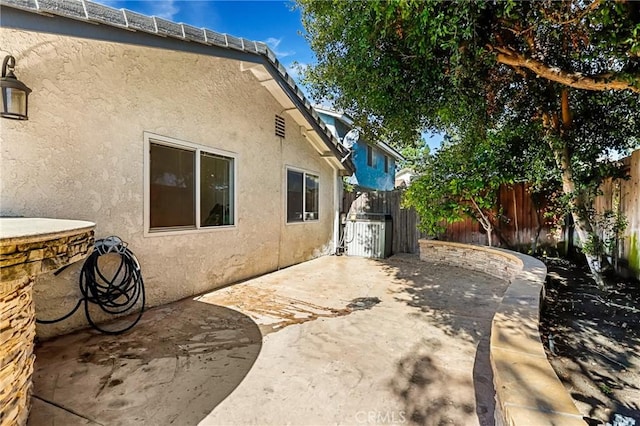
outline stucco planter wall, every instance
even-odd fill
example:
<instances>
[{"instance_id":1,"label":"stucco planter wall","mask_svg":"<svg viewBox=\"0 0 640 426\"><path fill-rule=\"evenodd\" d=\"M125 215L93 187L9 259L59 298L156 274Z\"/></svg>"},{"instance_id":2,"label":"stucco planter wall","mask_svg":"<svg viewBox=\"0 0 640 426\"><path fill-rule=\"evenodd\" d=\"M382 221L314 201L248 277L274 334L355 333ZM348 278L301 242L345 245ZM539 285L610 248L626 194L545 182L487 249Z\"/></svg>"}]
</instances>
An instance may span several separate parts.
<instances>
[{"instance_id":1,"label":"stucco planter wall","mask_svg":"<svg viewBox=\"0 0 640 426\"><path fill-rule=\"evenodd\" d=\"M482 272L510 282L492 321L490 356L496 394L495 420L497 425L586 425L573 401L547 360L538 329L541 299L547 270L543 263L529 256L501 249L430 240L420 240L420 259Z\"/></svg>"}]
</instances>

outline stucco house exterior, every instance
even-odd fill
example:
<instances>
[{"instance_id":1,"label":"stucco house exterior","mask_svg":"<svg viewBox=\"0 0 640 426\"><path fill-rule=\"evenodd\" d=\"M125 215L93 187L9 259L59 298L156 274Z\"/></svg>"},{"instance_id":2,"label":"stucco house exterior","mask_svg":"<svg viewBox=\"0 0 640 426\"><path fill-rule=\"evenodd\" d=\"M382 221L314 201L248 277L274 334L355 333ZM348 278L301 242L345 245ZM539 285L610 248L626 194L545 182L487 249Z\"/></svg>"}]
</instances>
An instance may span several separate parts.
<instances>
[{"instance_id":1,"label":"stucco house exterior","mask_svg":"<svg viewBox=\"0 0 640 426\"><path fill-rule=\"evenodd\" d=\"M355 173L346 178L347 182L353 185L359 190L365 191L369 190L390 191L395 188L396 164L403 159L402 155L386 143L380 141L369 143L360 137L351 148L351 157L355 166ZM346 114L315 106L316 110L329 129L342 142L346 134L353 129L353 120Z\"/></svg>"},{"instance_id":2,"label":"stucco house exterior","mask_svg":"<svg viewBox=\"0 0 640 426\"><path fill-rule=\"evenodd\" d=\"M2 183L0 189L0 215L78 219L96 222L96 239L114 235L123 239L140 260L149 306L163 304L334 252L339 230L339 209L343 176L352 174L354 167L349 154L322 121L267 45L80 0L1 0L0 53L16 57L16 75L31 88L28 121L4 120L0 123ZM76 264L57 276L46 275L34 284L34 295L38 318L53 318L67 312L79 298L78 281L80 265ZM77 315L55 326L39 326L38 335L46 337L86 325L83 315Z\"/></svg>"},{"instance_id":3,"label":"stucco house exterior","mask_svg":"<svg viewBox=\"0 0 640 426\"><path fill-rule=\"evenodd\" d=\"M412 179L417 175L412 169L405 167L396 172L395 179L395 184L396 188L404 188L408 187L411 183Z\"/></svg>"}]
</instances>

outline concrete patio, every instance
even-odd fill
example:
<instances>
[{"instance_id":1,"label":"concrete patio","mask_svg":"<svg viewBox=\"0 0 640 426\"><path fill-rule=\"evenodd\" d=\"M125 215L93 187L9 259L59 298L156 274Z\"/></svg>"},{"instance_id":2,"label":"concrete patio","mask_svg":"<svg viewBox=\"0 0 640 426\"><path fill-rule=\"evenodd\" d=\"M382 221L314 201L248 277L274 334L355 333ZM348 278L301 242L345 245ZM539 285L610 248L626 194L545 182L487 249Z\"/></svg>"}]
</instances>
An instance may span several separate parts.
<instances>
[{"instance_id":1,"label":"concrete patio","mask_svg":"<svg viewBox=\"0 0 640 426\"><path fill-rule=\"evenodd\" d=\"M80 331L38 345L30 426L95 424L108 425L219 425L438 424L479 425L493 424L494 395L488 351L491 320L508 283L478 272L426 263L411 255L400 255L381 261L349 257L324 257L197 297L150 310L135 329L123 336L104 336L91 331Z\"/></svg>"}]
</instances>

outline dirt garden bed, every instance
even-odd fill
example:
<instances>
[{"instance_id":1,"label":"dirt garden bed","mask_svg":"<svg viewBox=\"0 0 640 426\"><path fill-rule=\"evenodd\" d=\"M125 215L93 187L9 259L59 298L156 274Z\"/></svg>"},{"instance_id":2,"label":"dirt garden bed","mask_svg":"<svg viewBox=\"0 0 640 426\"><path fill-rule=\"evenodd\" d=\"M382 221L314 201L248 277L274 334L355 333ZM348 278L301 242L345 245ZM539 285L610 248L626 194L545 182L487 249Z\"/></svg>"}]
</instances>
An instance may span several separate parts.
<instances>
[{"instance_id":1,"label":"dirt garden bed","mask_svg":"<svg viewBox=\"0 0 640 426\"><path fill-rule=\"evenodd\" d=\"M587 267L563 259L547 258L542 260L546 263L549 273L540 326L541 335L550 362L589 425L610 424L622 426L640 425L640 281L610 276L606 279L607 285L605 290L599 289L590 277Z\"/></svg>"}]
</instances>

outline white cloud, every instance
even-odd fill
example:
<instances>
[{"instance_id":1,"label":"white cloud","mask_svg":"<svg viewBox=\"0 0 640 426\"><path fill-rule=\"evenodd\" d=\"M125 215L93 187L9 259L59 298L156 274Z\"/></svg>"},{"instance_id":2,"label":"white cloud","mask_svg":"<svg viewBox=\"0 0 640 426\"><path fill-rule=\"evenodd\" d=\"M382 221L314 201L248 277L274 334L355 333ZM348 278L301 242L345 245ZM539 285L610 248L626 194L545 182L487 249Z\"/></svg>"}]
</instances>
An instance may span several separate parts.
<instances>
[{"instance_id":1,"label":"white cloud","mask_svg":"<svg viewBox=\"0 0 640 426\"><path fill-rule=\"evenodd\" d=\"M180 11L174 0L162 0L160 1L151 2L152 6L149 13L158 17L169 20L173 20L174 16Z\"/></svg>"},{"instance_id":2,"label":"white cloud","mask_svg":"<svg viewBox=\"0 0 640 426\"><path fill-rule=\"evenodd\" d=\"M282 41L282 38L269 37L264 41L274 53L278 58L283 58L289 56L295 55L295 51L285 51L278 48Z\"/></svg>"},{"instance_id":3,"label":"white cloud","mask_svg":"<svg viewBox=\"0 0 640 426\"><path fill-rule=\"evenodd\" d=\"M272 37L270 37L266 39L265 43L269 45L272 49L274 49L278 47L282 40L281 38L279 39Z\"/></svg>"},{"instance_id":4,"label":"white cloud","mask_svg":"<svg viewBox=\"0 0 640 426\"><path fill-rule=\"evenodd\" d=\"M97 2L106 6L117 8L121 8L122 7L121 4L122 2L118 0L100 0Z\"/></svg>"},{"instance_id":5,"label":"white cloud","mask_svg":"<svg viewBox=\"0 0 640 426\"><path fill-rule=\"evenodd\" d=\"M135 6L132 1L116 0L97 0L98 2L107 6L119 9L122 8L131 10L150 16L156 16L168 20L174 20L174 18L180 10L176 3L176 0L160 0L136 2Z\"/></svg>"}]
</instances>

